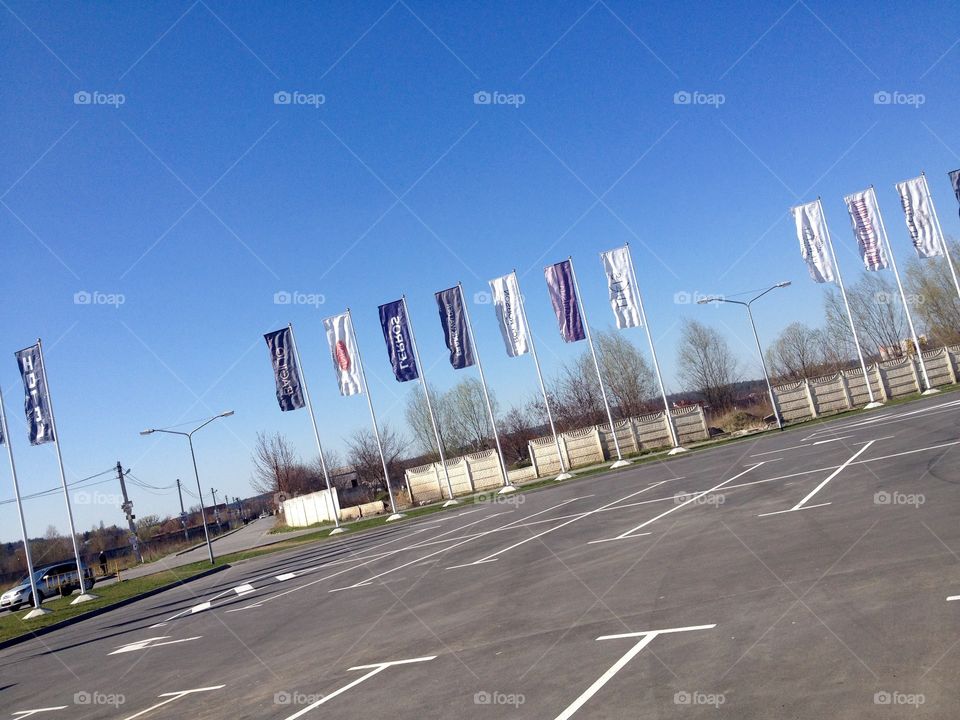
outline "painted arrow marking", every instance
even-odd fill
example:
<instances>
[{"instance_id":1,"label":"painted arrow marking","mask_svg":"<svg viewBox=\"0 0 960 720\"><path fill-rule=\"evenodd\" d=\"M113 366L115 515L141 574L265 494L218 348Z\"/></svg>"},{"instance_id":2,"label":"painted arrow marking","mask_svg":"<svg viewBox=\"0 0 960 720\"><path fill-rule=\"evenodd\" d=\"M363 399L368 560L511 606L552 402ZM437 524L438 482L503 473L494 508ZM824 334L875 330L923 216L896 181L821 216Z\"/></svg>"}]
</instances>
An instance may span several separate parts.
<instances>
[{"instance_id":1,"label":"painted arrow marking","mask_svg":"<svg viewBox=\"0 0 960 720\"><path fill-rule=\"evenodd\" d=\"M120 646L115 650L108 654L113 655L149 649L162 646L176 644L199 639L203 636L197 636L175 640L168 640L168 636L161 636L159 637L149 638Z\"/></svg>"}]
</instances>

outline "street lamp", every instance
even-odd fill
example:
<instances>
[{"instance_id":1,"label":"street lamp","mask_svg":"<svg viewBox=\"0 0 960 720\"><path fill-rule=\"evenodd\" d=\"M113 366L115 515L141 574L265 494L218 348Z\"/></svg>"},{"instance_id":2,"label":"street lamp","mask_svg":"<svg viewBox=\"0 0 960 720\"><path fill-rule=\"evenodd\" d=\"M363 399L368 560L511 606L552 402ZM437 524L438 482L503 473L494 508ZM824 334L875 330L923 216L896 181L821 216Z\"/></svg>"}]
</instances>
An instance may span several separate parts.
<instances>
[{"instance_id":1,"label":"street lamp","mask_svg":"<svg viewBox=\"0 0 960 720\"><path fill-rule=\"evenodd\" d=\"M234 413L233 409L214 416L210 418L189 432L184 432L166 429L147 429L139 433L144 436L152 434L156 432L183 436L188 439L197 485L200 502L200 509L206 543L211 564L215 563L212 545L208 531L204 508L204 504L192 439L193 434L215 420L221 418L232 416Z\"/></svg>"},{"instance_id":2,"label":"street lamp","mask_svg":"<svg viewBox=\"0 0 960 720\"><path fill-rule=\"evenodd\" d=\"M773 290L791 285L791 281L782 281L768 288L748 301L731 300L720 296L711 296L698 300L698 304L707 304L711 302L722 302L741 305L746 307L755 339L773 411L779 429L783 431L783 425L781 417L772 388L764 358L762 349L752 313L751 304Z\"/></svg>"}]
</instances>

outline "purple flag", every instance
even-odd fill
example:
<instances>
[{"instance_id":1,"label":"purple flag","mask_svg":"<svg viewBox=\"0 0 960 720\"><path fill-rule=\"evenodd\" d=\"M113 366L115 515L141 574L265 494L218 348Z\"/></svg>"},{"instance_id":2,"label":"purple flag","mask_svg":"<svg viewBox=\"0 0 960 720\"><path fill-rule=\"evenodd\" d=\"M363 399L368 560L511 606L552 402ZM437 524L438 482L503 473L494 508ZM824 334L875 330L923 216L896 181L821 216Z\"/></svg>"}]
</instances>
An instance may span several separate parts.
<instances>
[{"instance_id":1,"label":"purple flag","mask_svg":"<svg viewBox=\"0 0 960 720\"><path fill-rule=\"evenodd\" d=\"M415 380L419 377L419 373L412 349L412 343L405 306L402 299L379 306L381 324L389 358L396 378L398 382L405 382Z\"/></svg>"},{"instance_id":2,"label":"purple flag","mask_svg":"<svg viewBox=\"0 0 960 720\"><path fill-rule=\"evenodd\" d=\"M573 342L585 339L584 328L576 296L570 260L566 260L545 268L545 276L552 304L558 320L560 332L565 342Z\"/></svg>"}]
</instances>

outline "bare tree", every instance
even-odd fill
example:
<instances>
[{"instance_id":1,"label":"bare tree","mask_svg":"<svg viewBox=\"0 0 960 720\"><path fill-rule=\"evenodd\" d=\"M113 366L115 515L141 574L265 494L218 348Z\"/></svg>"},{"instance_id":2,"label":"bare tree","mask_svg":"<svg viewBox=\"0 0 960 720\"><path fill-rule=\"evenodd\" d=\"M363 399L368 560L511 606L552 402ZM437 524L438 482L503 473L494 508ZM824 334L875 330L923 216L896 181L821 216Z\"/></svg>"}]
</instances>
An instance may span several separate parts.
<instances>
[{"instance_id":1,"label":"bare tree","mask_svg":"<svg viewBox=\"0 0 960 720\"><path fill-rule=\"evenodd\" d=\"M347 441L347 460L356 472L359 480L386 489L382 463L376 440L371 430L357 430ZM385 424L379 429L383 451L393 486L403 486L403 467L399 457L407 445L390 426Z\"/></svg>"},{"instance_id":2,"label":"bare tree","mask_svg":"<svg viewBox=\"0 0 960 720\"><path fill-rule=\"evenodd\" d=\"M435 436L425 396L422 388L417 387L408 395L405 410L407 425L419 450L429 458L438 459ZM438 417L439 426L443 432L442 438L446 447L447 428L445 406L442 395L437 392L435 388L429 387L434 410Z\"/></svg>"},{"instance_id":3,"label":"bare tree","mask_svg":"<svg viewBox=\"0 0 960 720\"><path fill-rule=\"evenodd\" d=\"M511 465L528 460L529 454L528 442L537 436L536 427L537 423L534 419L533 413L531 409L536 403L529 403L512 406L502 417L498 418L498 428L500 432L501 445L504 453L506 463Z\"/></svg>"},{"instance_id":4,"label":"bare tree","mask_svg":"<svg viewBox=\"0 0 960 720\"><path fill-rule=\"evenodd\" d=\"M633 417L641 414L649 409L650 400L656 393L655 378L653 373L639 349L621 333L614 330L608 330L597 333L595 337L601 371L612 403L618 409L620 417Z\"/></svg>"},{"instance_id":5,"label":"bare tree","mask_svg":"<svg viewBox=\"0 0 960 720\"><path fill-rule=\"evenodd\" d=\"M492 434L481 382L475 378L469 378L459 382L443 396L444 416L444 428L450 428L444 440L462 451L476 452L490 447ZM496 397L491 393L490 401L495 415L497 411Z\"/></svg>"},{"instance_id":6,"label":"bare tree","mask_svg":"<svg viewBox=\"0 0 960 720\"><path fill-rule=\"evenodd\" d=\"M925 328L929 336L929 344L946 345L960 343L960 299L945 258L922 259L915 257L907 264L905 275L905 284L912 300L911 310L915 312L915 322L919 321ZM960 243L954 240L948 240L954 260L960 259Z\"/></svg>"},{"instance_id":7,"label":"bare tree","mask_svg":"<svg viewBox=\"0 0 960 720\"><path fill-rule=\"evenodd\" d=\"M715 410L731 407L734 397L732 385L738 380L738 364L726 340L718 331L695 320L685 319L681 331L682 336L678 357L679 374L687 385L701 394L706 402Z\"/></svg>"},{"instance_id":8,"label":"bare tree","mask_svg":"<svg viewBox=\"0 0 960 720\"><path fill-rule=\"evenodd\" d=\"M825 363L824 350L825 340L823 331L812 328L800 322L794 322L786 327L766 351L766 358L773 375L783 380L795 380L812 377L823 372Z\"/></svg>"},{"instance_id":9,"label":"bare tree","mask_svg":"<svg viewBox=\"0 0 960 720\"><path fill-rule=\"evenodd\" d=\"M254 468L251 484L256 492L263 493L294 495L305 493L318 489L315 476L308 467L302 464L285 437L277 433L273 435L258 433L252 460Z\"/></svg>"},{"instance_id":10,"label":"bare tree","mask_svg":"<svg viewBox=\"0 0 960 720\"><path fill-rule=\"evenodd\" d=\"M865 355L876 357L885 352L897 357L902 354L901 342L907 335L907 326L898 289L893 281L877 272L864 273L853 285L847 288L847 295L858 333ZM855 357L855 350L842 297L838 291L830 290L825 298L825 310L828 335L831 341L843 343L843 353L846 358Z\"/></svg>"}]
</instances>

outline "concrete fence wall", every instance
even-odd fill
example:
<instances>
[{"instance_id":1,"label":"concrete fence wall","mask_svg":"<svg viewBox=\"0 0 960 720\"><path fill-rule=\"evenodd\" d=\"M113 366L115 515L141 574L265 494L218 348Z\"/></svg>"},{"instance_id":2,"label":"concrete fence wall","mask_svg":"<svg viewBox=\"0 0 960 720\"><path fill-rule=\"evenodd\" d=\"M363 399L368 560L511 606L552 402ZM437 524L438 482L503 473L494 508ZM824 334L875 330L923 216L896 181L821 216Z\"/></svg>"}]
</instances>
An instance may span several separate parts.
<instances>
[{"instance_id":1,"label":"concrete fence wall","mask_svg":"<svg viewBox=\"0 0 960 720\"><path fill-rule=\"evenodd\" d=\"M323 522L333 522L336 513L340 513L340 508L336 488L330 491L324 490L286 499L281 505L285 523L291 527L304 527Z\"/></svg>"},{"instance_id":2,"label":"concrete fence wall","mask_svg":"<svg viewBox=\"0 0 960 720\"><path fill-rule=\"evenodd\" d=\"M798 422L861 407L869 401L867 386L868 380L878 401L882 401L920 392L923 388L919 359L915 355L893 360L884 361L868 366L866 380L861 369L845 370L832 375L775 386L773 390L782 416L788 422ZM951 346L924 352L923 358L931 385L935 387L956 383L960 369L960 346Z\"/></svg>"},{"instance_id":3,"label":"concrete fence wall","mask_svg":"<svg viewBox=\"0 0 960 720\"><path fill-rule=\"evenodd\" d=\"M495 450L487 450L476 453L447 460L447 465L454 496L468 494L481 490L499 487L504 484L503 475L498 456ZM405 479L412 501L416 503L432 502L450 497L442 464L438 462L409 469L405 473Z\"/></svg>"}]
</instances>

